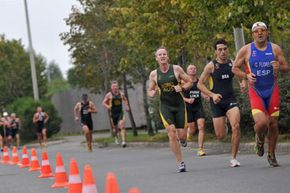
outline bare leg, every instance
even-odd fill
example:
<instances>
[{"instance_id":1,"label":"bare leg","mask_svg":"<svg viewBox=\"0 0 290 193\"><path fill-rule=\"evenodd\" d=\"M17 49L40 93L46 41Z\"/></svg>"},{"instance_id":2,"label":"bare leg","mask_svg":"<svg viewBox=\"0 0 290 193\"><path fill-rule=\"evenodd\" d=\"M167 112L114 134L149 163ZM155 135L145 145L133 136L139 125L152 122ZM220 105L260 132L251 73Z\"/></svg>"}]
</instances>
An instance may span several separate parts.
<instances>
[{"instance_id":1,"label":"bare leg","mask_svg":"<svg viewBox=\"0 0 290 193\"><path fill-rule=\"evenodd\" d=\"M255 121L254 129L260 141L263 141L264 140L264 136L267 131L267 129L269 122L268 124L268 119L264 112L260 112L258 113L254 115L253 114L254 123Z\"/></svg>"},{"instance_id":2,"label":"bare leg","mask_svg":"<svg viewBox=\"0 0 290 193\"><path fill-rule=\"evenodd\" d=\"M169 139L169 143L172 151L174 154L176 158L177 162L179 162L179 163L183 161L182 159L182 155L179 143L178 142L177 133L176 129L174 125L170 125L167 129Z\"/></svg>"},{"instance_id":3,"label":"bare leg","mask_svg":"<svg viewBox=\"0 0 290 193\"><path fill-rule=\"evenodd\" d=\"M199 148L203 148L204 141L205 129L205 119L203 118L199 119L197 121L198 131L199 129L198 138L198 144Z\"/></svg>"},{"instance_id":4,"label":"bare leg","mask_svg":"<svg viewBox=\"0 0 290 193\"><path fill-rule=\"evenodd\" d=\"M196 128L195 126L195 122L190 122L192 123L188 123L188 127L187 138L189 141L193 141L193 136L195 132Z\"/></svg>"},{"instance_id":5,"label":"bare leg","mask_svg":"<svg viewBox=\"0 0 290 193\"><path fill-rule=\"evenodd\" d=\"M16 135L16 141L17 147L20 147L20 136L18 132Z\"/></svg>"},{"instance_id":6,"label":"bare leg","mask_svg":"<svg viewBox=\"0 0 290 193\"><path fill-rule=\"evenodd\" d=\"M47 139L47 131L45 127L42 131L43 141L44 145L46 145Z\"/></svg>"},{"instance_id":7,"label":"bare leg","mask_svg":"<svg viewBox=\"0 0 290 193\"><path fill-rule=\"evenodd\" d=\"M126 121L122 120L119 122L119 126L121 130L121 134L122 142L124 142L125 144L126 140L126 133L125 122Z\"/></svg>"},{"instance_id":8,"label":"bare leg","mask_svg":"<svg viewBox=\"0 0 290 193\"><path fill-rule=\"evenodd\" d=\"M42 144L42 133L37 133L38 137L38 141L40 145L41 148Z\"/></svg>"},{"instance_id":9,"label":"bare leg","mask_svg":"<svg viewBox=\"0 0 290 193\"><path fill-rule=\"evenodd\" d=\"M215 131L216 136L218 140L222 140L226 137L225 122L225 118L224 116L222 117L213 118L213 123Z\"/></svg>"},{"instance_id":10,"label":"bare leg","mask_svg":"<svg viewBox=\"0 0 290 193\"><path fill-rule=\"evenodd\" d=\"M3 138L0 134L0 147L2 151L3 148Z\"/></svg>"},{"instance_id":11,"label":"bare leg","mask_svg":"<svg viewBox=\"0 0 290 193\"><path fill-rule=\"evenodd\" d=\"M239 109L238 107L234 107L227 112L227 116L229 121L232 128L232 139L231 137L232 143L232 159L236 159L237 153L239 148L240 138L240 114Z\"/></svg>"},{"instance_id":12,"label":"bare leg","mask_svg":"<svg viewBox=\"0 0 290 193\"><path fill-rule=\"evenodd\" d=\"M278 118L276 117L270 117L270 121L268 133L268 139L269 143L268 150L269 153L273 153L274 155L275 151L277 142L279 133L278 128Z\"/></svg>"}]
</instances>

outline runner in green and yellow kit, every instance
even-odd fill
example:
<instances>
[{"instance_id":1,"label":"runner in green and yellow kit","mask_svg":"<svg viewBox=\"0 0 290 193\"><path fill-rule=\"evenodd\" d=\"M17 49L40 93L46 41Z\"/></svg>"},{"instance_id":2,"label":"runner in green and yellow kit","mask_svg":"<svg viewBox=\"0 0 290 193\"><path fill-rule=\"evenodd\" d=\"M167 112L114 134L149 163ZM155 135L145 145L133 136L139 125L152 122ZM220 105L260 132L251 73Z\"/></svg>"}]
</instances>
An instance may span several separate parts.
<instances>
[{"instance_id":1,"label":"runner in green and yellow kit","mask_svg":"<svg viewBox=\"0 0 290 193\"><path fill-rule=\"evenodd\" d=\"M163 47L157 49L155 56L158 63L159 67L150 73L149 81L148 96L153 98L156 94L159 87L160 101L160 114L162 121L164 125L167 130L169 139L170 146L175 156L178 163L178 172L185 172L186 170L185 164L183 160L181 150L177 140L179 140L182 146L186 146L186 131L183 129L187 128L187 119L185 103L182 96L182 91L191 87L191 83L190 79L180 66L174 65L170 65L168 62L169 59L167 54L167 50ZM183 85L179 84L182 80Z\"/></svg>"}]
</instances>

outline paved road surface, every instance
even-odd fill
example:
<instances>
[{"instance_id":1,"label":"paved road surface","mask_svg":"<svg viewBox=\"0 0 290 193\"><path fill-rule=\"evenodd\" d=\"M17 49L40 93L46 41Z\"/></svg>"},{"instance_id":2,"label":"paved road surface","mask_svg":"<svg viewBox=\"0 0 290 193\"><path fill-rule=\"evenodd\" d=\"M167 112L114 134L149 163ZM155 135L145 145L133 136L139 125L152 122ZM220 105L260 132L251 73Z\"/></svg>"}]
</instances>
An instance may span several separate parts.
<instances>
[{"instance_id":1,"label":"paved road surface","mask_svg":"<svg viewBox=\"0 0 290 193\"><path fill-rule=\"evenodd\" d=\"M57 152L61 152L64 160L67 173L69 170L69 161L72 156L77 159L81 173L83 173L84 164L91 164L93 168L98 190L99 193L104 193L105 177L107 172L114 171L118 179L120 188L122 193L127 192L130 187L135 186L139 187L143 193L189 193L193 192L202 193L270 193L290 193L290 157L289 153L279 153L278 158L282 166L278 168L270 168L265 158L259 158L252 154L245 154L241 153L238 158L243 167L237 168L229 168L229 154L225 153L220 154L217 150L207 150L209 155L201 158L195 156L195 151L189 148L183 149L188 172L184 173L176 173L176 168L174 159L172 154L168 148L141 148L129 147L125 149L119 148L110 148L97 149L92 153L87 153L78 141L49 146L48 150L50 162L53 168L55 164L55 156ZM20 169L14 166L8 166L0 164L0 193L46 193L67 192L67 189L52 189L48 188L53 184L53 179L38 179L39 172L31 173L24 169ZM40 152L38 149L39 155L40 159Z\"/></svg>"}]
</instances>

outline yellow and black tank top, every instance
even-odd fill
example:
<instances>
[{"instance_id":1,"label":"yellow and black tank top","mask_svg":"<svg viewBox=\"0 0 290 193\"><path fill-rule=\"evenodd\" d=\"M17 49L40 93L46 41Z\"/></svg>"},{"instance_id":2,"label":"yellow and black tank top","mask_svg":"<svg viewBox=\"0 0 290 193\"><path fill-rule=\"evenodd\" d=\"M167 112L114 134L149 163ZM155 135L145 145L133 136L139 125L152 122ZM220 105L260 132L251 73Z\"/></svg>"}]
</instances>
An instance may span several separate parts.
<instances>
[{"instance_id":1,"label":"yellow and black tank top","mask_svg":"<svg viewBox=\"0 0 290 193\"><path fill-rule=\"evenodd\" d=\"M116 95L114 95L111 91L112 96L111 107L111 112L114 113L118 113L122 112L123 109L122 104L122 98L120 93L119 93Z\"/></svg>"},{"instance_id":2,"label":"yellow and black tank top","mask_svg":"<svg viewBox=\"0 0 290 193\"><path fill-rule=\"evenodd\" d=\"M233 80L234 75L232 72L232 61L229 60L227 63L223 64L218 63L215 59L214 61L212 61L214 65L214 70L210 77L209 82L210 90L215 93L218 93L222 95L223 99L227 98L232 97L234 96L233 83L232 78Z\"/></svg>"},{"instance_id":3,"label":"yellow and black tank top","mask_svg":"<svg viewBox=\"0 0 290 193\"><path fill-rule=\"evenodd\" d=\"M164 73L159 69L161 68L157 68L157 83L160 90L160 100L162 104L165 104L171 106L177 106L184 105L184 102L181 93L176 92L174 88L174 86L179 84L175 76L173 68L173 65L170 65L168 71L165 73Z\"/></svg>"}]
</instances>

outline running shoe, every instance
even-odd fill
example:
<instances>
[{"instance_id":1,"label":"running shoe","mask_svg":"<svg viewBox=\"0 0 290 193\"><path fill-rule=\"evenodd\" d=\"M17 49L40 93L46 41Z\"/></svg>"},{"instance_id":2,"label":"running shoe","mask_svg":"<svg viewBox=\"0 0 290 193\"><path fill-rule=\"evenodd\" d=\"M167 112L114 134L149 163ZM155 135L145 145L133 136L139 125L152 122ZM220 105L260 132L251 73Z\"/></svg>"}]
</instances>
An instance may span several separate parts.
<instances>
[{"instance_id":1,"label":"running shoe","mask_svg":"<svg viewBox=\"0 0 290 193\"><path fill-rule=\"evenodd\" d=\"M266 136L262 135L262 139L259 139L258 135L256 133L255 138L256 142L255 147L256 154L261 157L264 155L264 141L265 137Z\"/></svg>"},{"instance_id":2,"label":"running shoe","mask_svg":"<svg viewBox=\"0 0 290 193\"><path fill-rule=\"evenodd\" d=\"M230 167L240 167L240 162L236 159L231 159L230 163Z\"/></svg>"},{"instance_id":3,"label":"running shoe","mask_svg":"<svg viewBox=\"0 0 290 193\"><path fill-rule=\"evenodd\" d=\"M122 142L122 146L124 149L127 145L126 142Z\"/></svg>"},{"instance_id":4,"label":"running shoe","mask_svg":"<svg viewBox=\"0 0 290 193\"><path fill-rule=\"evenodd\" d=\"M183 147L187 147L187 141L186 140L184 141L180 141L181 146Z\"/></svg>"},{"instance_id":5,"label":"running shoe","mask_svg":"<svg viewBox=\"0 0 290 193\"><path fill-rule=\"evenodd\" d=\"M87 143L87 148L89 152L92 152L92 144Z\"/></svg>"},{"instance_id":6,"label":"running shoe","mask_svg":"<svg viewBox=\"0 0 290 193\"><path fill-rule=\"evenodd\" d=\"M120 144L119 139L116 135L115 140L115 144L119 145Z\"/></svg>"},{"instance_id":7,"label":"running shoe","mask_svg":"<svg viewBox=\"0 0 290 193\"><path fill-rule=\"evenodd\" d=\"M186 172L186 166L184 162L181 162L178 166L178 171L179 173L184 172Z\"/></svg>"},{"instance_id":8,"label":"running shoe","mask_svg":"<svg viewBox=\"0 0 290 193\"><path fill-rule=\"evenodd\" d=\"M277 161L274 153L268 153L267 159L270 165L270 166L274 167L278 167L279 165Z\"/></svg>"},{"instance_id":9,"label":"running shoe","mask_svg":"<svg viewBox=\"0 0 290 193\"><path fill-rule=\"evenodd\" d=\"M192 135L188 135L187 137L187 141L192 142L193 142L193 136Z\"/></svg>"},{"instance_id":10,"label":"running shoe","mask_svg":"<svg viewBox=\"0 0 290 193\"><path fill-rule=\"evenodd\" d=\"M206 154L204 150L202 149L204 148L199 148L197 152L197 156L205 156Z\"/></svg>"}]
</instances>

